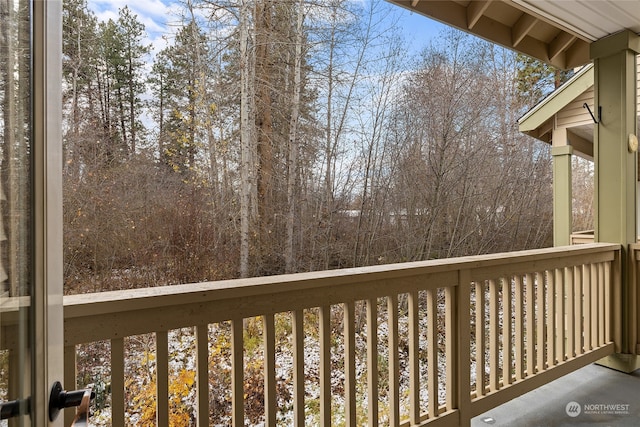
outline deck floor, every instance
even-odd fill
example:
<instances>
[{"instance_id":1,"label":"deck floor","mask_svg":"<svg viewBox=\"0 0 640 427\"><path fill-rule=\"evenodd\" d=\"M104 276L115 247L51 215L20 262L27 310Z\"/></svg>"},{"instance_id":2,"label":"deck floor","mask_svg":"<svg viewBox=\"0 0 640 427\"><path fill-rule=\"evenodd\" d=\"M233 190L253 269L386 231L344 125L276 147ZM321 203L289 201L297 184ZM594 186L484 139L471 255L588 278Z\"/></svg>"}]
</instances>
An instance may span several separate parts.
<instances>
[{"instance_id":1,"label":"deck floor","mask_svg":"<svg viewBox=\"0 0 640 427\"><path fill-rule=\"evenodd\" d=\"M572 426L640 426L640 370L628 375L599 365L592 364L543 386L477 417L472 420L472 427L506 426L513 427L549 427Z\"/></svg>"}]
</instances>

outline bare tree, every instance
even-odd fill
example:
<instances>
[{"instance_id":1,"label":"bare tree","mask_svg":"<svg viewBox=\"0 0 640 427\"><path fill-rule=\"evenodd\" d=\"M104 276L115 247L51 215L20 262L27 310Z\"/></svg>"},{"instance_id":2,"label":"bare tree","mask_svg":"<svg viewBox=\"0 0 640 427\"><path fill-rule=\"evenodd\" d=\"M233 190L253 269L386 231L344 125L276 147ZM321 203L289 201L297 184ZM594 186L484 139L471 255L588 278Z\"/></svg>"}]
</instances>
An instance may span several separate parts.
<instances>
[{"instance_id":1,"label":"bare tree","mask_svg":"<svg viewBox=\"0 0 640 427\"><path fill-rule=\"evenodd\" d=\"M373 39L377 47L371 50L376 53L376 60L368 61L367 68L370 74L366 79L362 89L368 96L364 97L364 108L358 111L359 132L362 177L363 181L361 192L358 196L357 214L357 223L354 237L353 256L353 266L384 262L386 252L385 243L388 231L383 228L394 213L390 198L391 180L396 171L397 161L397 154L389 140L387 129L390 122L396 94L399 93L402 70L405 66L405 52L402 48L401 36L386 15L387 28ZM387 15L385 9L377 9L373 2L368 12L370 22L374 23L381 13Z\"/></svg>"},{"instance_id":2,"label":"bare tree","mask_svg":"<svg viewBox=\"0 0 640 427\"><path fill-rule=\"evenodd\" d=\"M296 16L297 18L295 30L294 56L293 61L293 94L291 104L291 111L289 129L289 143L287 191L288 210L286 224L285 271L289 273L295 272L294 235L296 208L298 202L296 185L299 185L298 174L298 153L299 149L298 138L298 123L299 119L302 87L303 36L303 27L305 16L305 10L304 1L300 0L297 6Z\"/></svg>"},{"instance_id":3,"label":"bare tree","mask_svg":"<svg viewBox=\"0 0 640 427\"><path fill-rule=\"evenodd\" d=\"M240 124L241 156L240 217L241 221L240 238L240 277L248 277L250 272L249 268L251 211L251 198L253 182L254 149L255 145L253 139L255 134L251 117L253 110L253 88L252 84L253 66L252 52L250 46L249 8L250 0L240 0L240 19L239 26L241 89L240 108Z\"/></svg>"},{"instance_id":4,"label":"bare tree","mask_svg":"<svg viewBox=\"0 0 640 427\"><path fill-rule=\"evenodd\" d=\"M546 151L520 135L515 126L518 112L523 109L518 105L514 55L455 33L449 33L442 45L432 47L425 52L421 66L407 79L405 96L398 114L399 136L405 142L396 183L394 205L406 213L406 217L397 225L405 237L400 251L406 259L436 258L540 246L548 242L549 232L548 180L549 163Z\"/></svg>"}]
</instances>

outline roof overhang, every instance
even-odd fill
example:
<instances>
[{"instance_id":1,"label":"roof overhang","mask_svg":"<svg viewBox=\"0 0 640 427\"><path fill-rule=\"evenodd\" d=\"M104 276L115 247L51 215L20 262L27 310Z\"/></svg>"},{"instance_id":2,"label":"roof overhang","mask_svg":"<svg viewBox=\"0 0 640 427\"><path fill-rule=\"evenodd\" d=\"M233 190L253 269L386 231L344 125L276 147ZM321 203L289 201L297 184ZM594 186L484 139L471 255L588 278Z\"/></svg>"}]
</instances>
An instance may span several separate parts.
<instances>
[{"instance_id":1,"label":"roof overhang","mask_svg":"<svg viewBox=\"0 0 640 427\"><path fill-rule=\"evenodd\" d=\"M553 140L553 130L563 128L567 130L568 142L574 147L576 154L589 159L593 158L594 124L600 113L594 106L594 64L588 64L578 71L572 78L546 97L518 120L519 130L544 142L556 144ZM640 72L637 81L638 92L637 90L638 102L636 106L640 125ZM640 70L640 55L637 59L637 69Z\"/></svg>"},{"instance_id":2,"label":"roof overhang","mask_svg":"<svg viewBox=\"0 0 640 427\"><path fill-rule=\"evenodd\" d=\"M547 143L553 143L553 130L559 126L567 128L567 137L569 144L573 146L576 154L588 160L593 160L593 125L589 114L585 108L585 104L593 111L593 95L594 73L593 64L588 64L581 69L569 80L549 95L518 120L519 130L528 135Z\"/></svg>"},{"instance_id":3,"label":"roof overhang","mask_svg":"<svg viewBox=\"0 0 640 427\"><path fill-rule=\"evenodd\" d=\"M626 29L640 34L640 9L637 0L605 0L595 1L563 0L495 0L479 1L457 0L386 0L392 3L504 46L564 69L580 66L590 62L589 45L594 41Z\"/></svg>"},{"instance_id":4,"label":"roof overhang","mask_svg":"<svg viewBox=\"0 0 640 427\"><path fill-rule=\"evenodd\" d=\"M568 81L549 95L518 120L520 132L528 133L537 130L550 118L556 114L568 104L593 86L594 82L594 73L592 64L588 64L580 70Z\"/></svg>"}]
</instances>

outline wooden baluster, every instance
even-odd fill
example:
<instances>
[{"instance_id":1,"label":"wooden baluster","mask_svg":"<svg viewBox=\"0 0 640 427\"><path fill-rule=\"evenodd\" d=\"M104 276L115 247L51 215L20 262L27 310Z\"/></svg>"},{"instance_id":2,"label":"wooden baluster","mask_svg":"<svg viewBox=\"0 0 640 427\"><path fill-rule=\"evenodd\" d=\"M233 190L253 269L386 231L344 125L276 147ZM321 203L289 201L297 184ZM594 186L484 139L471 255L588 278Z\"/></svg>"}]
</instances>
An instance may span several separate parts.
<instances>
[{"instance_id":1,"label":"wooden baluster","mask_svg":"<svg viewBox=\"0 0 640 427\"><path fill-rule=\"evenodd\" d=\"M556 298L555 294L556 290L555 275L555 271L547 271L547 291L546 295L547 299L547 314L546 323L547 333L546 337L547 355L547 367L550 368L555 365L556 345Z\"/></svg>"},{"instance_id":2,"label":"wooden baluster","mask_svg":"<svg viewBox=\"0 0 640 427\"><path fill-rule=\"evenodd\" d=\"M574 352L576 356L583 354L583 325L584 327L583 318L583 296L582 292L583 270L583 266L577 266L574 271L574 300L575 298L574 307L574 343Z\"/></svg>"},{"instance_id":3,"label":"wooden baluster","mask_svg":"<svg viewBox=\"0 0 640 427\"><path fill-rule=\"evenodd\" d=\"M622 312L623 305L628 301L634 301L634 308L630 314L632 318L638 319L638 305L640 294L637 289L639 277L640 266L638 260L639 252L639 248L634 248L632 252L632 266L633 270L632 279L632 285L627 296L623 302L622 289L622 266L619 258L620 252L617 253L610 265L610 273L608 277L609 282L607 286L611 293L611 299L609 307L610 311L608 316L612 323L611 328L611 338L614 343L614 352L618 353L623 351L622 347L623 335L623 318L617 314ZM636 320L636 326L632 325L629 331L631 334L630 338L631 346L630 351L638 353L639 334L638 327L638 321ZM636 344L635 349L633 345L634 341Z\"/></svg>"},{"instance_id":4,"label":"wooden baluster","mask_svg":"<svg viewBox=\"0 0 640 427\"><path fill-rule=\"evenodd\" d=\"M353 301L343 304L344 308L344 325L345 347L345 404L346 414L345 418L347 427L357 427L356 383L355 336L355 305Z\"/></svg>"},{"instance_id":5,"label":"wooden baluster","mask_svg":"<svg viewBox=\"0 0 640 427\"><path fill-rule=\"evenodd\" d=\"M445 382L446 390L446 410L451 410L457 407L458 377L457 373L458 343L457 326L458 308L455 304L456 300L457 287L449 286L444 289L445 297L445 347L446 369L446 378Z\"/></svg>"},{"instance_id":6,"label":"wooden baluster","mask_svg":"<svg viewBox=\"0 0 640 427\"><path fill-rule=\"evenodd\" d=\"M273 314L262 315L263 328L264 362L264 388L265 422L267 426L276 426L277 405L276 384L276 377L275 373L276 369L275 358L275 322Z\"/></svg>"},{"instance_id":7,"label":"wooden baluster","mask_svg":"<svg viewBox=\"0 0 640 427\"><path fill-rule=\"evenodd\" d=\"M574 332L576 320L575 317L575 303L576 299L574 285L574 267L569 267L565 269L566 282L565 280L566 300L566 323L566 339L565 354L567 359L571 359L575 357L575 343L576 337Z\"/></svg>"},{"instance_id":8,"label":"wooden baluster","mask_svg":"<svg viewBox=\"0 0 640 427\"><path fill-rule=\"evenodd\" d=\"M111 382L112 404L112 426L125 426L125 409L124 405L125 401L124 386L124 339L122 338L111 339Z\"/></svg>"},{"instance_id":9,"label":"wooden baluster","mask_svg":"<svg viewBox=\"0 0 640 427\"><path fill-rule=\"evenodd\" d=\"M367 365L367 382L368 412L369 426L374 427L378 427L378 382L378 360L377 343L378 345L377 331L378 327L377 322L377 298L372 298L367 300Z\"/></svg>"},{"instance_id":10,"label":"wooden baluster","mask_svg":"<svg viewBox=\"0 0 640 427\"><path fill-rule=\"evenodd\" d=\"M454 344L451 349L451 359L448 363L454 365L453 372L448 373L449 380L456 386L451 387L453 403L452 407L458 408L460 415L460 425L471 426L471 373L470 369L471 357L471 285L470 270L459 270L458 287L448 287L446 291L447 298L449 298L453 307L451 314L451 330L453 334L450 339Z\"/></svg>"},{"instance_id":11,"label":"wooden baluster","mask_svg":"<svg viewBox=\"0 0 640 427\"><path fill-rule=\"evenodd\" d=\"M233 427L244 427L244 356L243 333L243 319L233 319L231 322L231 330L232 374L231 378L232 394L232 419Z\"/></svg>"},{"instance_id":12,"label":"wooden baluster","mask_svg":"<svg viewBox=\"0 0 640 427\"><path fill-rule=\"evenodd\" d=\"M427 371L428 413L429 417L432 418L439 416L439 393L438 395L439 377L438 348L438 325L437 290L426 290L427 332Z\"/></svg>"},{"instance_id":13,"label":"wooden baluster","mask_svg":"<svg viewBox=\"0 0 640 427\"><path fill-rule=\"evenodd\" d=\"M592 302L591 291L591 265L585 265L583 271L583 291L584 295L583 300L584 332L583 334L584 346L584 351L587 352L592 349L592 330L591 332L592 325L591 306Z\"/></svg>"},{"instance_id":14,"label":"wooden baluster","mask_svg":"<svg viewBox=\"0 0 640 427\"><path fill-rule=\"evenodd\" d=\"M604 324L604 338L603 342L606 343L611 342L612 338L612 317L611 313L612 297L611 274L611 264L607 261L603 266L604 274L602 286L604 295L603 294L604 304L603 310Z\"/></svg>"},{"instance_id":15,"label":"wooden baluster","mask_svg":"<svg viewBox=\"0 0 640 427\"><path fill-rule=\"evenodd\" d=\"M347 427L357 427L356 384L356 337L355 304L351 301L343 304L344 310L344 361L345 391L344 395L346 408L346 423Z\"/></svg>"},{"instance_id":16,"label":"wooden baluster","mask_svg":"<svg viewBox=\"0 0 640 427\"><path fill-rule=\"evenodd\" d=\"M556 305L555 307L556 313L555 320L556 318L555 329L556 334L555 357L556 363L564 362L565 358L565 290L566 286L565 273L565 268L561 269L555 269L555 275L556 279L555 283L556 301Z\"/></svg>"},{"instance_id":17,"label":"wooden baluster","mask_svg":"<svg viewBox=\"0 0 640 427\"><path fill-rule=\"evenodd\" d=\"M64 386L71 390L78 390L77 377L76 345L64 346ZM64 411L65 425L71 425L75 418L75 412L72 408L68 408Z\"/></svg>"},{"instance_id":18,"label":"wooden baluster","mask_svg":"<svg viewBox=\"0 0 640 427\"><path fill-rule=\"evenodd\" d=\"M604 314L606 301L605 300L605 294L604 290L605 286L604 269L605 264L605 262L598 263L598 347L602 347L605 343L604 337L605 333L604 332L607 326L605 322Z\"/></svg>"},{"instance_id":19,"label":"wooden baluster","mask_svg":"<svg viewBox=\"0 0 640 427\"><path fill-rule=\"evenodd\" d=\"M332 397L331 386L331 330L330 324L331 310L331 306L322 306L319 310L320 356L320 423L322 427L331 425L331 401Z\"/></svg>"},{"instance_id":20,"label":"wooden baluster","mask_svg":"<svg viewBox=\"0 0 640 427\"><path fill-rule=\"evenodd\" d=\"M604 346L605 342L605 330L606 326L605 319L605 269L604 267L605 263L598 263L598 310L597 308L598 316L598 347Z\"/></svg>"},{"instance_id":21,"label":"wooden baluster","mask_svg":"<svg viewBox=\"0 0 640 427\"><path fill-rule=\"evenodd\" d=\"M205 427L210 425L209 418L209 352L208 325L200 325L196 327L196 349L197 353L196 362L197 384L197 423L199 427Z\"/></svg>"},{"instance_id":22,"label":"wooden baluster","mask_svg":"<svg viewBox=\"0 0 640 427\"><path fill-rule=\"evenodd\" d=\"M294 370L293 374L294 388L294 423L295 427L305 427L305 383L304 366L305 362L304 357L304 314L303 310L297 310L292 312L293 357Z\"/></svg>"},{"instance_id":23,"label":"wooden baluster","mask_svg":"<svg viewBox=\"0 0 640 427\"><path fill-rule=\"evenodd\" d=\"M531 273L527 273L525 277L526 285L526 369L527 377L533 376L536 372L535 365L535 344L536 340L535 325L535 292L534 275Z\"/></svg>"},{"instance_id":24,"label":"wooden baluster","mask_svg":"<svg viewBox=\"0 0 640 427\"><path fill-rule=\"evenodd\" d=\"M536 314L536 360L537 372L541 372L545 370L545 359L546 337L545 338L546 331L545 327L546 303L545 292L546 288L545 279L545 274L542 272L536 272L536 307L537 305Z\"/></svg>"},{"instance_id":25,"label":"wooden baluster","mask_svg":"<svg viewBox=\"0 0 640 427\"><path fill-rule=\"evenodd\" d=\"M591 264L591 282L590 280L591 288L591 345L593 349L599 348L598 335L598 330L599 326L598 322L599 318L598 313L598 305L599 307L598 298L599 295L598 290L598 270L596 264Z\"/></svg>"},{"instance_id":26,"label":"wooden baluster","mask_svg":"<svg viewBox=\"0 0 640 427\"><path fill-rule=\"evenodd\" d=\"M485 394L486 371L485 370L485 352L486 348L485 335L486 328L485 307L485 286L483 280L475 283L475 305L476 309L475 314L476 363L476 395L479 397Z\"/></svg>"},{"instance_id":27,"label":"wooden baluster","mask_svg":"<svg viewBox=\"0 0 640 427\"><path fill-rule=\"evenodd\" d=\"M169 427L169 368L168 345L168 331L158 331L156 334L156 372L157 376L156 383L157 388L156 413L157 427Z\"/></svg>"},{"instance_id":28,"label":"wooden baluster","mask_svg":"<svg viewBox=\"0 0 640 427\"><path fill-rule=\"evenodd\" d=\"M409 372L410 386L409 390L410 410L409 418L412 426L420 424L420 380L419 337L419 324L418 320L419 316L418 307L418 293L414 291L408 293L408 301L409 317L408 321L409 335ZM428 342L428 346L432 346L432 342Z\"/></svg>"},{"instance_id":29,"label":"wooden baluster","mask_svg":"<svg viewBox=\"0 0 640 427\"><path fill-rule=\"evenodd\" d=\"M397 294L387 297L388 334L389 370L389 426L395 426L400 424L400 413L399 409L400 405L399 384L400 371L398 349L399 338L398 327L398 299Z\"/></svg>"},{"instance_id":30,"label":"wooden baluster","mask_svg":"<svg viewBox=\"0 0 640 427\"><path fill-rule=\"evenodd\" d=\"M511 374L513 358L512 353L513 342L512 331L512 291L511 280L508 276L501 279L502 287L502 317L503 321L502 326L502 356L503 360L502 373L502 386L505 387L512 383L512 374Z\"/></svg>"},{"instance_id":31,"label":"wooden baluster","mask_svg":"<svg viewBox=\"0 0 640 427\"><path fill-rule=\"evenodd\" d=\"M492 279L489 282L489 316L490 334L489 355L490 353L489 386L490 392L497 391L499 388L499 322L498 285L496 280Z\"/></svg>"},{"instance_id":32,"label":"wooden baluster","mask_svg":"<svg viewBox=\"0 0 640 427\"><path fill-rule=\"evenodd\" d=\"M514 311L515 335L514 347L515 370L515 380L518 381L524 379L524 314L523 305L524 293L522 277L523 276L517 275L514 278L515 287L514 291L515 303Z\"/></svg>"}]
</instances>

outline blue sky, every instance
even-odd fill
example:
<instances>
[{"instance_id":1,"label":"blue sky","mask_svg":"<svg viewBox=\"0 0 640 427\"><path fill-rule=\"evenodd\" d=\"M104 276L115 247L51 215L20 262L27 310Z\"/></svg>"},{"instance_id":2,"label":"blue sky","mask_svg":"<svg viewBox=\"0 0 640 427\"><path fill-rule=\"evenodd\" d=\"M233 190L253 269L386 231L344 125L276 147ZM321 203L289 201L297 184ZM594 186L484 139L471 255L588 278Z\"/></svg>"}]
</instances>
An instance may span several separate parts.
<instances>
[{"instance_id":1,"label":"blue sky","mask_svg":"<svg viewBox=\"0 0 640 427\"><path fill-rule=\"evenodd\" d=\"M410 42L415 46L423 47L429 44L429 41L438 36L439 33L448 27L438 22L420 15L401 8L397 8L400 9L402 27L403 26L405 35Z\"/></svg>"},{"instance_id":2,"label":"blue sky","mask_svg":"<svg viewBox=\"0 0 640 427\"><path fill-rule=\"evenodd\" d=\"M128 6L132 11L138 15L140 21L144 24L149 36L148 43L152 44L154 53L165 47L166 42L162 39L162 35L171 32L171 28L175 26L181 8L172 0L137 0L133 3L129 0L88 0L89 8L97 15L98 19L106 21L110 18L117 19L118 9ZM410 50L415 52L420 50L424 47L445 28L445 25L402 8L389 5L399 14L404 34L411 46ZM370 1L368 0L355 0L359 1Z\"/></svg>"},{"instance_id":3,"label":"blue sky","mask_svg":"<svg viewBox=\"0 0 640 427\"><path fill-rule=\"evenodd\" d=\"M110 18L117 18L118 10L126 6L133 10L139 17L142 23L144 23L147 31L154 32L163 31L172 14L172 10L178 10L173 4L176 2L168 0L137 0L134 2L127 0L88 0L88 5L91 10L95 12L99 20L106 20Z\"/></svg>"}]
</instances>

